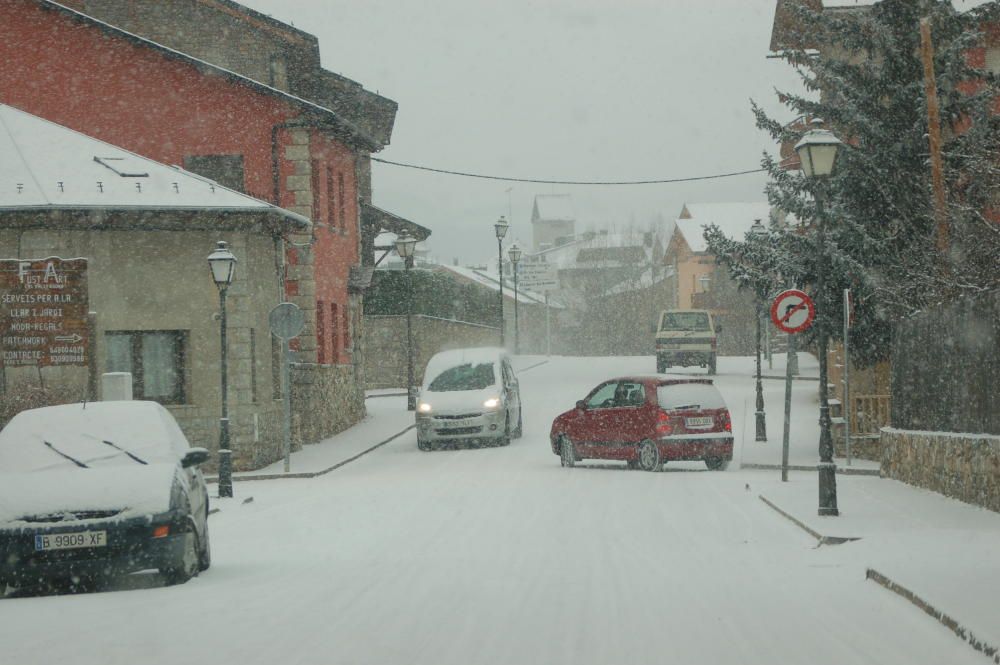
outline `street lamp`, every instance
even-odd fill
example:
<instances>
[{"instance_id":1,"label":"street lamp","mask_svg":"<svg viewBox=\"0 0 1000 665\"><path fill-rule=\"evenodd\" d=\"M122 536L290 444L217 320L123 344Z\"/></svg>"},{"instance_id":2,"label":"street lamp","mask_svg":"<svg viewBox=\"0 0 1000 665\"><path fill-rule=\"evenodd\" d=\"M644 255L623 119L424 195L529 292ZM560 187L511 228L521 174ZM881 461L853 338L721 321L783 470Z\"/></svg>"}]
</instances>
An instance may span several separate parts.
<instances>
[{"instance_id":1,"label":"street lamp","mask_svg":"<svg viewBox=\"0 0 1000 665\"><path fill-rule=\"evenodd\" d=\"M515 355L519 353L519 331L518 308L518 265L523 251L514 244L509 249L509 256L511 261L512 267L514 287L514 303L515 325L514 331L515 335L514 351Z\"/></svg>"},{"instance_id":2,"label":"street lamp","mask_svg":"<svg viewBox=\"0 0 1000 665\"><path fill-rule=\"evenodd\" d=\"M762 384L761 359L762 333L763 304L761 295L757 292L756 297L756 407L756 429L755 442L767 442L766 425ZM748 234L751 239L758 242L766 236L767 232L760 219L756 219Z\"/></svg>"},{"instance_id":3,"label":"street lamp","mask_svg":"<svg viewBox=\"0 0 1000 665\"><path fill-rule=\"evenodd\" d=\"M503 264L502 241L508 231L509 225L505 217L501 216L498 221L494 224L495 232L498 244L498 260L499 282L499 312L500 334L500 346L505 347L503 296Z\"/></svg>"},{"instance_id":4,"label":"street lamp","mask_svg":"<svg viewBox=\"0 0 1000 665\"><path fill-rule=\"evenodd\" d=\"M213 279L219 291L220 301L221 380L221 407L219 449L219 480L218 485L219 497L225 498L233 496L232 469L229 428L227 385L227 332L226 301L227 289L234 279L237 260L224 241L218 241L216 249L208 256L208 260Z\"/></svg>"},{"instance_id":5,"label":"street lamp","mask_svg":"<svg viewBox=\"0 0 1000 665\"><path fill-rule=\"evenodd\" d=\"M813 126L795 146L805 177L816 182L814 197L816 202L817 234L819 249L816 289L816 300L819 352L820 439L819 444L820 462L818 466L819 484L819 503L818 514L822 516L835 516L839 514L837 505L835 467L833 460L833 447L828 397L827 355L829 315L828 299L825 293L825 284L827 265L825 242L825 226L823 204L823 182L834 170L841 142L831 131L820 128L822 122L814 119Z\"/></svg>"},{"instance_id":6,"label":"street lamp","mask_svg":"<svg viewBox=\"0 0 1000 665\"><path fill-rule=\"evenodd\" d=\"M416 408L416 394L414 384L414 366L412 332L412 318L413 290L412 275L410 271L413 266L413 257L417 240L408 234L402 236L398 236L395 242L397 253L404 261L404 266L407 280L407 303L406 326L407 348L407 409L413 412Z\"/></svg>"}]
</instances>

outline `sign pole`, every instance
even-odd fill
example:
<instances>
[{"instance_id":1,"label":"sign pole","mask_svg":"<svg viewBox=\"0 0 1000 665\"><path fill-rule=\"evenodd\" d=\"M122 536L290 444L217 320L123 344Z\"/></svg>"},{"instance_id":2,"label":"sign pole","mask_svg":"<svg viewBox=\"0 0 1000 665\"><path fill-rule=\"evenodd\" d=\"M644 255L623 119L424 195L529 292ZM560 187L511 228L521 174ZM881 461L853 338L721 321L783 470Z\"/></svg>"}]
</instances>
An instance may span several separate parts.
<instances>
[{"instance_id":1,"label":"sign pole","mask_svg":"<svg viewBox=\"0 0 1000 665\"><path fill-rule=\"evenodd\" d=\"M792 363L786 361L785 391L784 402L784 417L782 447L781 478L784 483L788 481L790 426L791 400L793 375L792 368ZM796 352L796 336L790 333L787 338L788 352L788 358L791 358Z\"/></svg>"},{"instance_id":2,"label":"sign pole","mask_svg":"<svg viewBox=\"0 0 1000 665\"><path fill-rule=\"evenodd\" d=\"M269 325L271 333L280 339L282 352L281 365L281 378L283 401L283 431L284 472L288 473L290 469L291 437L291 396L290 367L291 361L290 340L300 334L304 328L304 316L300 308L293 303L283 302L274 307L269 314Z\"/></svg>"},{"instance_id":3,"label":"sign pole","mask_svg":"<svg viewBox=\"0 0 1000 665\"><path fill-rule=\"evenodd\" d=\"M284 472L288 473L290 469L291 437L291 401L290 370L290 340L287 338L282 338L282 360L281 377L283 393L283 438L284 460Z\"/></svg>"}]
</instances>

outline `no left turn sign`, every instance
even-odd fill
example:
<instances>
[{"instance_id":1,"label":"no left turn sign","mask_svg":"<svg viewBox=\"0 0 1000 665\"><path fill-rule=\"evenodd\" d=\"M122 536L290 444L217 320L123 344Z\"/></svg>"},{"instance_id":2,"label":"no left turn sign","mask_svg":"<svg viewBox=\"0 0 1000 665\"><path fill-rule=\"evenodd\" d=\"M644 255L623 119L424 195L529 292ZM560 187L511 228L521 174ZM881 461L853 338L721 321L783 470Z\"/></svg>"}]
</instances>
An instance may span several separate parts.
<instances>
[{"instance_id":1,"label":"no left turn sign","mask_svg":"<svg viewBox=\"0 0 1000 665\"><path fill-rule=\"evenodd\" d=\"M779 329L789 334L793 334L805 331L812 325L816 315L815 304L807 294L800 290L790 289L779 294L774 300L770 311L772 320Z\"/></svg>"}]
</instances>

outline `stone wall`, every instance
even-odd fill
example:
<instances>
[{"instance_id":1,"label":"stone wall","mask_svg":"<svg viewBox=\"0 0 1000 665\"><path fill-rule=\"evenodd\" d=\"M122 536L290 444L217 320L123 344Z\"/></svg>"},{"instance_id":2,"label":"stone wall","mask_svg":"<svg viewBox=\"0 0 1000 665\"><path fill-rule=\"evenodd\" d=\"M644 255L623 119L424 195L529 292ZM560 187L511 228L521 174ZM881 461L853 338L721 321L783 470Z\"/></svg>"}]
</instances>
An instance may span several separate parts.
<instances>
[{"instance_id":1,"label":"stone wall","mask_svg":"<svg viewBox=\"0 0 1000 665\"><path fill-rule=\"evenodd\" d=\"M882 458L881 463L881 475L943 494L976 505L1000 512L1000 436L986 435L912 431L886 428L881 431Z\"/></svg>"},{"instance_id":2,"label":"stone wall","mask_svg":"<svg viewBox=\"0 0 1000 665\"><path fill-rule=\"evenodd\" d=\"M304 444L314 443L347 429L362 419L365 415L364 394L357 384L354 365L321 365L297 363L291 367L292 401L292 440L294 448L298 449Z\"/></svg>"},{"instance_id":3,"label":"stone wall","mask_svg":"<svg viewBox=\"0 0 1000 665\"><path fill-rule=\"evenodd\" d=\"M374 316L364 316L365 343L364 374L368 388L404 388L406 384L407 362L406 317L401 315ZM414 314L412 324L414 355L415 380L418 384L422 381L424 369L432 356L442 350L473 347L496 346L498 342L498 328Z\"/></svg>"}]
</instances>

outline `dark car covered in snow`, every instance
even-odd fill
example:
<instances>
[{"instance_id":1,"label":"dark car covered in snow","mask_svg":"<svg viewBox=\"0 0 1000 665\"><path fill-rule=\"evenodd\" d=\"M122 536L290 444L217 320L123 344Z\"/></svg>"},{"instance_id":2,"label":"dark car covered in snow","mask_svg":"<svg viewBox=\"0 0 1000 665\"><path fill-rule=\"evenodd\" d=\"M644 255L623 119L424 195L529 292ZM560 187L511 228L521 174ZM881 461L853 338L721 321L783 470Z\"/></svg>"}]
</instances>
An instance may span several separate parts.
<instances>
[{"instance_id":1,"label":"dark car covered in snow","mask_svg":"<svg viewBox=\"0 0 1000 665\"><path fill-rule=\"evenodd\" d=\"M134 401L63 405L24 411L14 417L0 433L0 594L7 587L35 586L61 579L100 579L147 569L158 569L170 583L182 583L210 566L207 489L198 465L207 460L207 450L191 447L170 413L156 402Z\"/></svg>"}]
</instances>

